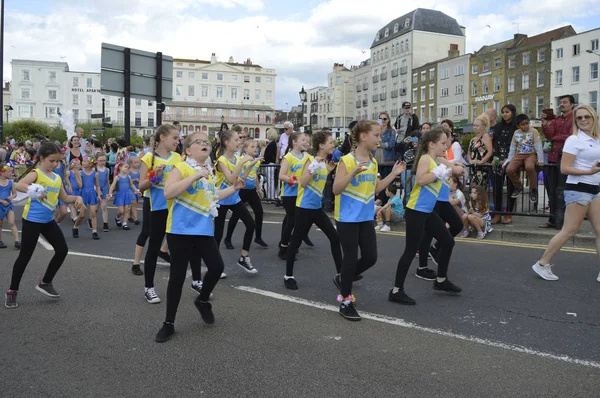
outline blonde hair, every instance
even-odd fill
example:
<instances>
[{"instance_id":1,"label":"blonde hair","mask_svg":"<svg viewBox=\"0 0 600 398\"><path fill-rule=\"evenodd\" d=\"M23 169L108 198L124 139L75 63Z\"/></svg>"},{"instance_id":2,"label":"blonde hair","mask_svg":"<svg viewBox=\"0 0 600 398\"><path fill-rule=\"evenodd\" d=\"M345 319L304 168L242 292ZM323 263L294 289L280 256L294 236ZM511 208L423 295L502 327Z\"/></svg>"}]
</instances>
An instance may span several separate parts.
<instances>
[{"instance_id":1,"label":"blonde hair","mask_svg":"<svg viewBox=\"0 0 600 398\"><path fill-rule=\"evenodd\" d=\"M279 135L276 130L272 128L268 128L266 132L267 138L272 141L278 140L277 139Z\"/></svg>"},{"instance_id":2,"label":"blonde hair","mask_svg":"<svg viewBox=\"0 0 600 398\"><path fill-rule=\"evenodd\" d=\"M578 134L579 128L577 124L576 115L577 111L582 110L587 110L592 117L592 136L599 140L600 136L600 130L598 124L598 116L594 109L591 106L582 104L577 106L573 111L573 116L574 114L573 120L574 126L573 124L572 134Z\"/></svg>"},{"instance_id":3,"label":"blonde hair","mask_svg":"<svg viewBox=\"0 0 600 398\"><path fill-rule=\"evenodd\" d=\"M475 120L475 121L479 120L483 123L484 127L484 131L486 132L489 130L490 122L489 116L485 113L482 113L482 114L478 116Z\"/></svg>"}]
</instances>

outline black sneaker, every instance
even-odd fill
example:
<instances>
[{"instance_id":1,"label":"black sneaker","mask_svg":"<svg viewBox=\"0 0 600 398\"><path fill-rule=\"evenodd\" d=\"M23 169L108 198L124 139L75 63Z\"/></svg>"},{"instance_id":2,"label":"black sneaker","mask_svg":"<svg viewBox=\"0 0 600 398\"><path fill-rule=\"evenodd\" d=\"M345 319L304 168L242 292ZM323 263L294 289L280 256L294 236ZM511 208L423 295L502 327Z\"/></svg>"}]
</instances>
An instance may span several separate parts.
<instances>
[{"instance_id":1,"label":"black sneaker","mask_svg":"<svg viewBox=\"0 0 600 398\"><path fill-rule=\"evenodd\" d=\"M235 249L234 248L234 246L233 246L231 241L229 240L224 240L224 244L226 248L226 249L231 250Z\"/></svg>"},{"instance_id":2,"label":"black sneaker","mask_svg":"<svg viewBox=\"0 0 600 398\"><path fill-rule=\"evenodd\" d=\"M135 220L133 221L134 225L139 225L140 223L140 221L139 220Z\"/></svg>"},{"instance_id":3,"label":"black sneaker","mask_svg":"<svg viewBox=\"0 0 600 398\"><path fill-rule=\"evenodd\" d=\"M435 281L433 285L434 290L440 290L448 292L457 293L461 293L462 289L451 282L447 279L445 279L442 283Z\"/></svg>"},{"instance_id":4,"label":"black sneaker","mask_svg":"<svg viewBox=\"0 0 600 398\"><path fill-rule=\"evenodd\" d=\"M170 338L174 333L174 325L175 324L171 323L164 322L163 325L157 334L155 338L155 342L162 343L168 341Z\"/></svg>"},{"instance_id":5,"label":"black sneaker","mask_svg":"<svg viewBox=\"0 0 600 398\"><path fill-rule=\"evenodd\" d=\"M134 219L130 217L129 219L128 217L128 222L133 223L134 221Z\"/></svg>"},{"instance_id":6,"label":"black sneaker","mask_svg":"<svg viewBox=\"0 0 600 398\"><path fill-rule=\"evenodd\" d=\"M247 272L249 273L256 274L258 271L254 268L252 264L249 256L240 256L239 260L238 260L237 264Z\"/></svg>"},{"instance_id":7,"label":"black sneaker","mask_svg":"<svg viewBox=\"0 0 600 398\"><path fill-rule=\"evenodd\" d=\"M108 232L110 231L108 223L104 223L103 226L103 232Z\"/></svg>"},{"instance_id":8,"label":"black sneaker","mask_svg":"<svg viewBox=\"0 0 600 398\"><path fill-rule=\"evenodd\" d=\"M7 246L4 242L0 241L0 248L7 248Z\"/></svg>"},{"instance_id":9,"label":"black sneaker","mask_svg":"<svg viewBox=\"0 0 600 398\"><path fill-rule=\"evenodd\" d=\"M98 240L100 239L98 234L97 232L93 232L92 236L93 240Z\"/></svg>"},{"instance_id":10,"label":"black sneaker","mask_svg":"<svg viewBox=\"0 0 600 398\"><path fill-rule=\"evenodd\" d=\"M311 247L315 246L314 245L311 240L310 240L308 236L306 236L303 240L303 241L307 246Z\"/></svg>"},{"instance_id":11,"label":"black sneaker","mask_svg":"<svg viewBox=\"0 0 600 398\"><path fill-rule=\"evenodd\" d=\"M515 187L513 193L511 194L511 198L517 198L523 191L522 187Z\"/></svg>"},{"instance_id":12,"label":"black sneaker","mask_svg":"<svg viewBox=\"0 0 600 398\"><path fill-rule=\"evenodd\" d=\"M11 309L18 307L17 296L18 292L16 291L8 290L5 295L5 307Z\"/></svg>"},{"instance_id":13,"label":"black sneaker","mask_svg":"<svg viewBox=\"0 0 600 398\"><path fill-rule=\"evenodd\" d=\"M20 241L15 241L14 245L15 249L19 249L21 248L21 244Z\"/></svg>"},{"instance_id":14,"label":"black sneaker","mask_svg":"<svg viewBox=\"0 0 600 398\"><path fill-rule=\"evenodd\" d=\"M340 315L347 319L351 321L359 321L362 319L356 310L354 304L352 303L346 305L342 303L340 306L339 311Z\"/></svg>"},{"instance_id":15,"label":"black sneaker","mask_svg":"<svg viewBox=\"0 0 600 398\"><path fill-rule=\"evenodd\" d=\"M141 269L140 264L133 264L131 269L133 274L138 276L143 275L144 275L144 273Z\"/></svg>"},{"instance_id":16,"label":"black sneaker","mask_svg":"<svg viewBox=\"0 0 600 398\"><path fill-rule=\"evenodd\" d=\"M267 248L269 247L261 238L257 238L253 241L257 244L263 248Z\"/></svg>"},{"instance_id":17,"label":"black sneaker","mask_svg":"<svg viewBox=\"0 0 600 398\"><path fill-rule=\"evenodd\" d=\"M403 290L399 290L395 293L393 293L393 289L389 291L388 299L389 301L405 305L415 305L416 301L407 295Z\"/></svg>"},{"instance_id":18,"label":"black sneaker","mask_svg":"<svg viewBox=\"0 0 600 398\"><path fill-rule=\"evenodd\" d=\"M58 292L54 289L51 283L46 284L41 282L36 286L36 290L37 290L42 293L49 297L54 298L59 298L60 296Z\"/></svg>"},{"instance_id":19,"label":"black sneaker","mask_svg":"<svg viewBox=\"0 0 600 398\"><path fill-rule=\"evenodd\" d=\"M159 250L158 257L169 263L170 263L170 254L168 252L164 252Z\"/></svg>"},{"instance_id":20,"label":"black sneaker","mask_svg":"<svg viewBox=\"0 0 600 398\"><path fill-rule=\"evenodd\" d=\"M333 279L333 282L337 289L340 290L341 288L341 274L336 274Z\"/></svg>"},{"instance_id":21,"label":"black sneaker","mask_svg":"<svg viewBox=\"0 0 600 398\"><path fill-rule=\"evenodd\" d=\"M90 218L89 217L87 221L88 227L90 230L94 227L92 227L92 222Z\"/></svg>"},{"instance_id":22,"label":"black sneaker","mask_svg":"<svg viewBox=\"0 0 600 398\"><path fill-rule=\"evenodd\" d=\"M529 198L532 203L537 203L538 199L538 192L537 188L532 188L530 192L530 198Z\"/></svg>"},{"instance_id":23,"label":"black sneaker","mask_svg":"<svg viewBox=\"0 0 600 398\"><path fill-rule=\"evenodd\" d=\"M200 301L198 296L194 302L194 304L200 313L201 317L206 324L214 324L215 320L214 313L213 315L212 309L212 305L209 303Z\"/></svg>"},{"instance_id":24,"label":"black sneaker","mask_svg":"<svg viewBox=\"0 0 600 398\"><path fill-rule=\"evenodd\" d=\"M417 268L415 275L417 278L425 280L432 281L436 279L437 275L436 271L432 270L428 268L423 268L421 269Z\"/></svg>"},{"instance_id":25,"label":"black sneaker","mask_svg":"<svg viewBox=\"0 0 600 398\"><path fill-rule=\"evenodd\" d=\"M122 227L122 223L120 219L116 217L114 219L117 227L120 228Z\"/></svg>"},{"instance_id":26,"label":"black sneaker","mask_svg":"<svg viewBox=\"0 0 600 398\"><path fill-rule=\"evenodd\" d=\"M296 281L294 277L289 277L291 278L284 278L284 284L287 289L294 290L298 290L298 286Z\"/></svg>"},{"instance_id":27,"label":"black sneaker","mask_svg":"<svg viewBox=\"0 0 600 398\"><path fill-rule=\"evenodd\" d=\"M79 238L78 228L77 230L77 228L73 228L72 230L72 234L73 238Z\"/></svg>"},{"instance_id":28,"label":"black sneaker","mask_svg":"<svg viewBox=\"0 0 600 398\"><path fill-rule=\"evenodd\" d=\"M123 223L123 230L130 230L130 228L126 222L124 225Z\"/></svg>"}]
</instances>

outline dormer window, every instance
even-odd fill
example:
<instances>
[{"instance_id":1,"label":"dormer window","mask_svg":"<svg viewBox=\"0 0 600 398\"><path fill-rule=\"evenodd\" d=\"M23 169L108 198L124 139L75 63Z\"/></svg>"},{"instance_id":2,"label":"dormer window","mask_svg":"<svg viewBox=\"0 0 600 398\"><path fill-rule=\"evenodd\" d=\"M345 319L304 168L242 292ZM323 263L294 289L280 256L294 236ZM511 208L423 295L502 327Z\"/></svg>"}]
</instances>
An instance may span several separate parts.
<instances>
[{"instance_id":1,"label":"dormer window","mask_svg":"<svg viewBox=\"0 0 600 398\"><path fill-rule=\"evenodd\" d=\"M399 29L399 25L397 22L394 26L394 33L397 33Z\"/></svg>"},{"instance_id":2,"label":"dormer window","mask_svg":"<svg viewBox=\"0 0 600 398\"><path fill-rule=\"evenodd\" d=\"M376 35L376 36L375 40L378 41L379 41L380 37L380 33L378 32Z\"/></svg>"},{"instance_id":3,"label":"dormer window","mask_svg":"<svg viewBox=\"0 0 600 398\"><path fill-rule=\"evenodd\" d=\"M404 28L406 29L410 27L410 18L406 18L404 22Z\"/></svg>"},{"instance_id":4,"label":"dormer window","mask_svg":"<svg viewBox=\"0 0 600 398\"><path fill-rule=\"evenodd\" d=\"M389 36L389 28L387 28L386 27L384 36L387 37Z\"/></svg>"}]
</instances>

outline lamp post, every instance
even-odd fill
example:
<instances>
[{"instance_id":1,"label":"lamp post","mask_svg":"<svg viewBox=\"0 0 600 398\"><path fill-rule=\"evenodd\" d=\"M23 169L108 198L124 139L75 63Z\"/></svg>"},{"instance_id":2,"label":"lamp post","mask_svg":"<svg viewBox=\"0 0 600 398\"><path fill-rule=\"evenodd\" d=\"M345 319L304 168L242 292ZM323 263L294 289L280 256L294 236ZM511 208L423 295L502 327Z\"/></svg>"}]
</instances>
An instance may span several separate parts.
<instances>
[{"instance_id":1,"label":"lamp post","mask_svg":"<svg viewBox=\"0 0 600 398\"><path fill-rule=\"evenodd\" d=\"M5 104L4 109L6 113L6 123L10 122L9 121L9 111L12 111L13 109L11 105L6 105Z\"/></svg>"},{"instance_id":2,"label":"lamp post","mask_svg":"<svg viewBox=\"0 0 600 398\"><path fill-rule=\"evenodd\" d=\"M600 62L599 62L598 61L597 72L597 77L599 84L599 88L597 92L596 93L596 106L595 108L598 113L599 108L598 103L600 95ZM589 49L585 51L590 54L593 54L599 57L599 61L600 61L600 56L600 52L596 50L591 50Z\"/></svg>"},{"instance_id":3,"label":"lamp post","mask_svg":"<svg viewBox=\"0 0 600 398\"><path fill-rule=\"evenodd\" d=\"M303 86L302 87L302 88L300 92L299 91L300 100L302 104L302 126L304 126L304 121L305 105L307 97L307 94Z\"/></svg>"}]
</instances>

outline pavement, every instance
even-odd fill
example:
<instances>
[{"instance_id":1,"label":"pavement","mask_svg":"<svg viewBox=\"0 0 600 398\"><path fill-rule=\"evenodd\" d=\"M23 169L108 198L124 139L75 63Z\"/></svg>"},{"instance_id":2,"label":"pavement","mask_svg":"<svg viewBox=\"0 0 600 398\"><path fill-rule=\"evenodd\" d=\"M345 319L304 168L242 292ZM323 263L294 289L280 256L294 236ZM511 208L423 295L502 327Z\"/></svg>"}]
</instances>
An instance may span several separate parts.
<instances>
[{"instance_id":1,"label":"pavement","mask_svg":"<svg viewBox=\"0 0 600 398\"><path fill-rule=\"evenodd\" d=\"M203 324L193 304L196 293L189 288L191 279L186 282L172 340L160 345L153 340L164 318L168 265L157 266L156 289L163 302L152 306L143 300L143 277L132 276L130 269L133 247L140 225L129 231L117 230L112 221L110 231L94 242L86 225L81 227L79 240L70 237L70 220L61 225L71 251L53 283L62 297L53 301L34 290L52 253L40 243L24 276L19 295L19 307L13 310L0 309L0 353L5 362L0 377L1 395L16 397L144 397L148 396L207 397L384 397L396 395L410 397L597 397L600 384L600 345L596 342L600 330L598 262L593 249L569 247L555 256L558 282L542 281L530 269L541 254L544 246L534 243L517 244L493 240L458 239L450 266L450 279L464 289L461 295L448 295L433 291L432 284L408 275L406 291L417 300L417 306L407 307L387 302L387 294L392 285L396 264L405 244L402 230L378 234L378 262L353 289L363 321L352 324L336 314L335 287L331 281L334 271L327 240L314 226L310 234L315 247L301 247L296 268L298 291L289 291L282 285L285 263L275 256L281 218L267 209L263 238L272 246L268 249L251 248L252 261L260 273L251 276L235 265L244 229L240 222L233 237L234 251L221 249L229 276L217 285L212 302L217 322L211 326ZM0 250L0 279L6 288L17 251L11 248ZM11 235L3 232L4 241L12 247Z\"/></svg>"}]
</instances>

